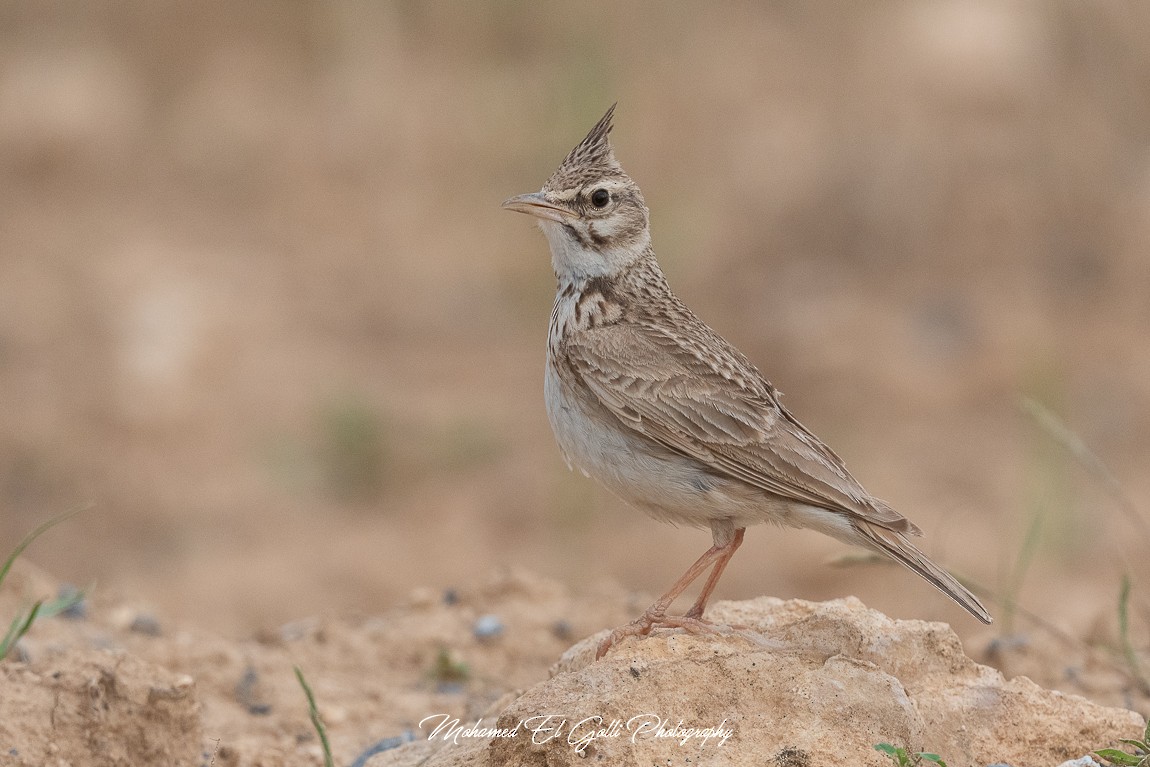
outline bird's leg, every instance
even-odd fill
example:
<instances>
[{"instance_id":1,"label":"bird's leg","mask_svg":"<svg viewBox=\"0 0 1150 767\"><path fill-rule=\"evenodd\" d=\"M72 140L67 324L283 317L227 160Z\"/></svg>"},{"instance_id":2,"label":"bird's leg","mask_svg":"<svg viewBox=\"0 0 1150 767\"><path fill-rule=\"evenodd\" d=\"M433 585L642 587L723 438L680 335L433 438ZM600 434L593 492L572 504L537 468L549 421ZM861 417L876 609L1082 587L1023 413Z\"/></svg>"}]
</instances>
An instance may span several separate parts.
<instances>
[{"instance_id":1,"label":"bird's leg","mask_svg":"<svg viewBox=\"0 0 1150 767\"><path fill-rule=\"evenodd\" d=\"M707 598L717 582L726 564L742 542L744 528L739 528L731 538L721 544L717 542L694 563L667 592L654 603L635 621L616 629L599 644L595 659L601 659L615 643L628 636L647 636L654 628L683 628L693 633L711 630L708 624L691 614L680 617L667 617L666 611L677 597L709 567L715 566L703 592L692 611L698 606L700 615Z\"/></svg>"},{"instance_id":2,"label":"bird's leg","mask_svg":"<svg viewBox=\"0 0 1150 767\"><path fill-rule=\"evenodd\" d=\"M722 555L715 563L712 571L706 582L702 591L693 606L686 612L684 617L692 619L702 619L706 604L727 565L743 541L745 528L737 528L731 541L724 547Z\"/></svg>"}]
</instances>

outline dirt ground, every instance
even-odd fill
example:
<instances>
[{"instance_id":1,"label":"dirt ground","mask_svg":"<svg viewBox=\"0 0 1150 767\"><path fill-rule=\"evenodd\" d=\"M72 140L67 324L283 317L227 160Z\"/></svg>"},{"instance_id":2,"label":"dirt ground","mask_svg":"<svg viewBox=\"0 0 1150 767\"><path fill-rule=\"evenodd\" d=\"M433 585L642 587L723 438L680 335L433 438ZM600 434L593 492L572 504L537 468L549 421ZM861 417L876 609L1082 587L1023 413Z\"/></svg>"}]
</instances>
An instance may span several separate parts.
<instances>
[{"instance_id":1,"label":"dirt ground","mask_svg":"<svg viewBox=\"0 0 1150 767\"><path fill-rule=\"evenodd\" d=\"M619 101L613 143L651 205L655 247L678 295L759 365L801 420L839 452L860 481L926 530L924 550L978 587L999 620L986 630L904 571L842 561L848 550L813 533L753 528L720 585L718 598L855 596L892 616L946 620L1004 670L1063 685L1071 657L1120 658L1118 603L1123 573L1130 577L1129 640L1143 657L1150 642L1150 342L1150 11L1127 3L676 4L236 3L60 2L5 2L0 10L0 552L44 519L84 503L94 507L46 535L29 551L52 594L62 581L90 589L95 605L125 606L226 648L232 673L248 648L299 620L358 626L423 594L467 589L502 568L521 569L573 595L571 623L590 634L662 590L710 543L706 534L650 522L562 465L542 405L543 346L553 286L544 239L526 220L498 210L503 198L535 189L610 103ZM1110 704L1136 704L1129 678L1117 671L1085 692ZM599 613L581 595L614 589L616 606ZM180 675L197 669L143 654ZM307 670L322 692L326 667Z\"/></svg>"},{"instance_id":2,"label":"dirt ground","mask_svg":"<svg viewBox=\"0 0 1150 767\"><path fill-rule=\"evenodd\" d=\"M197 629L158 621L137 605L96 598L87 604L83 616L47 619L22 644L22 661L0 664L5 695L0 697L0 764L186 764L176 756L188 752L189 738L205 764L259 766L322 764L320 745L293 669L298 666L312 688L338 764L347 764L380 742L413 740L423 718L441 713L459 717L479 716L506 695L547 678L547 670L575 639L625 619L629 601L620 588L603 585L578 595L534 575L506 572L489 574L450 594L418 589L400 604L372 616L308 616L243 640L229 640ZM0 606L11 609L20 590L53 585L46 573L26 564L17 568L13 587L0 592ZM498 632L477 633L474 628L483 616L498 617ZM95 687L107 701L100 707L91 705ZM156 744L141 745L151 726ZM38 698L56 695L55 706ZM97 737L105 742L100 750L91 745Z\"/></svg>"},{"instance_id":3,"label":"dirt ground","mask_svg":"<svg viewBox=\"0 0 1150 767\"><path fill-rule=\"evenodd\" d=\"M377 754L416 740L436 751L452 747L432 736L440 715L469 723L498 715L526 690L549 678L549 671L576 640L625 621L643 607L637 596L606 582L576 591L532 573L505 571L486 574L463 587L442 592L418 588L399 604L367 616L307 616L242 640L227 639L190 626L160 621L140 605L99 597L86 601L78 614L44 620L21 644L16 658L0 664L0 764L22 767L49 764L273 767L322 764L322 749L293 669L299 668L312 687L337 765L378 765ZM1119 658L1084 642L1063 639L1047 631L1033 631L1006 643L987 630L965 641L965 652L979 662L998 666L1009 678L1022 674L1048 688L1082 696L1120 711L1150 712L1150 691L1140 690ZM1117 743L1075 739L1072 723L1054 719L1059 733L1028 732L1016 723L999 723L1000 752L1027 752L1026 742L1056 738L1069 744L1068 758ZM30 564L20 563L0 597L0 608L13 612L22 593L51 591L56 580ZM872 743L843 742L843 754L868 754ZM876 649L890 644L891 636L853 640ZM689 693L674 693L675 673L664 675L673 702ZM916 656L895 663L910 668L932 662ZM762 763L742 753L731 753L735 764ZM1128 725L1114 737L1138 735L1138 726ZM878 740L895 736L894 731L866 734ZM947 753L948 763L962 767L960 755ZM601 707L611 704L593 692ZM644 640L665 645L666 637ZM949 691L934 692L941 701Z\"/></svg>"}]
</instances>

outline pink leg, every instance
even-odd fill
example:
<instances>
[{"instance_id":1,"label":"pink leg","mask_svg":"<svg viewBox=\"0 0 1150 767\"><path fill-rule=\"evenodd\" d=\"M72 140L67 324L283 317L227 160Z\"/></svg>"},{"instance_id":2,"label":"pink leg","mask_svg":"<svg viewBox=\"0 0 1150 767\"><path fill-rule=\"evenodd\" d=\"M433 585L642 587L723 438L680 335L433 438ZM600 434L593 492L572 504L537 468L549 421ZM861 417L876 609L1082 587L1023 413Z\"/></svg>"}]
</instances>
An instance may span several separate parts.
<instances>
[{"instance_id":1,"label":"pink leg","mask_svg":"<svg viewBox=\"0 0 1150 767\"><path fill-rule=\"evenodd\" d=\"M670 589L654 603L635 621L614 630L597 648L596 659L602 658L615 643L628 636L646 636L655 628L683 628L693 633L713 631L710 625L700 619L705 602L713 590L727 563L741 544L745 528L739 528L729 541L722 545L714 545L698 559ZM681 617L668 617L665 612L677 597L708 568L714 567L701 595L688 614Z\"/></svg>"},{"instance_id":2,"label":"pink leg","mask_svg":"<svg viewBox=\"0 0 1150 767\"><path fill-rule=\"evenodd\" d=\"M695 619L701 619L707 602L718 582L727 565L743 541L745 528L740 528L735 531L734 539L724 549L724 554L717 560L711 573L700 595L692 607L686 612L685 617Z\"/></svg>"}]
</instances>

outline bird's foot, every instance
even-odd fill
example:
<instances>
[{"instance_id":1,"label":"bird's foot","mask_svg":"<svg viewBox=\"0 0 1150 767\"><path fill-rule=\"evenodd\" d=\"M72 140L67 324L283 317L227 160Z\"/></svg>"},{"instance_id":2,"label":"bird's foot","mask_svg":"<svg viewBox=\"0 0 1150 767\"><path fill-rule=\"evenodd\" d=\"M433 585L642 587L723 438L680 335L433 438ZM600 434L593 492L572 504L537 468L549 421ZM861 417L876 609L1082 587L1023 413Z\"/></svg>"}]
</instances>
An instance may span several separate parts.
<instances>
[{"instance_id":1,"label":"bird's foot","mask_svg":"<svg viewBox=\"0 0 1150 767\"><path fill-rule=\"evenodd\" d=\"M703 619L703 609L696 604L684 614L683 618L695 620L715 627L718 629L730 629L737 632L749 631L753 630L743 624L719 624ZM728 633L719 630L718 633Z\"/></svg>"},{"instance_id":2,"label":"bird's foot","mask_svg":"<svg viewBox=\"0 0 1150 767\"><path fill-rule=\"evenodd\" d=\"M707 634L729 635L732 628L721 624L716 624L691 615L675 616L668 616L661 610L651 608L633 622L615 629L599 644L596 654L596 661L604 657L611 647L627 637L636 636L648 636L653 630L661 628L679 628L696 635Z\"/></svg>"}]
</instances>

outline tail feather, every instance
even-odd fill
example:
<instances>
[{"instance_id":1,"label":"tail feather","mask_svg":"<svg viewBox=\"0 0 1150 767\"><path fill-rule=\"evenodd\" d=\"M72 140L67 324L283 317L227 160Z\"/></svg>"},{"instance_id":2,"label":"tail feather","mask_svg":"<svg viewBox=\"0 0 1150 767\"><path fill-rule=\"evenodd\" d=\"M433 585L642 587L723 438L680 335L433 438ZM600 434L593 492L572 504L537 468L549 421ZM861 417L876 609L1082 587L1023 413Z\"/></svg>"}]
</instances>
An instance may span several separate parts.
<instances>
[{"instance_id":1,"label":"tail feather","mask_svg":"<svg viewBox=\"0 0 1150 767\"><path fill-rule=\"evenodd\" d=\"M964 608L983 623L990 624L993 619L980 600L950 574L932 561L898 532L863 522L856 522L855 527L860 535L861 542L873 549L887 555L915 572Z\"/></svg>"}]
</instances>

